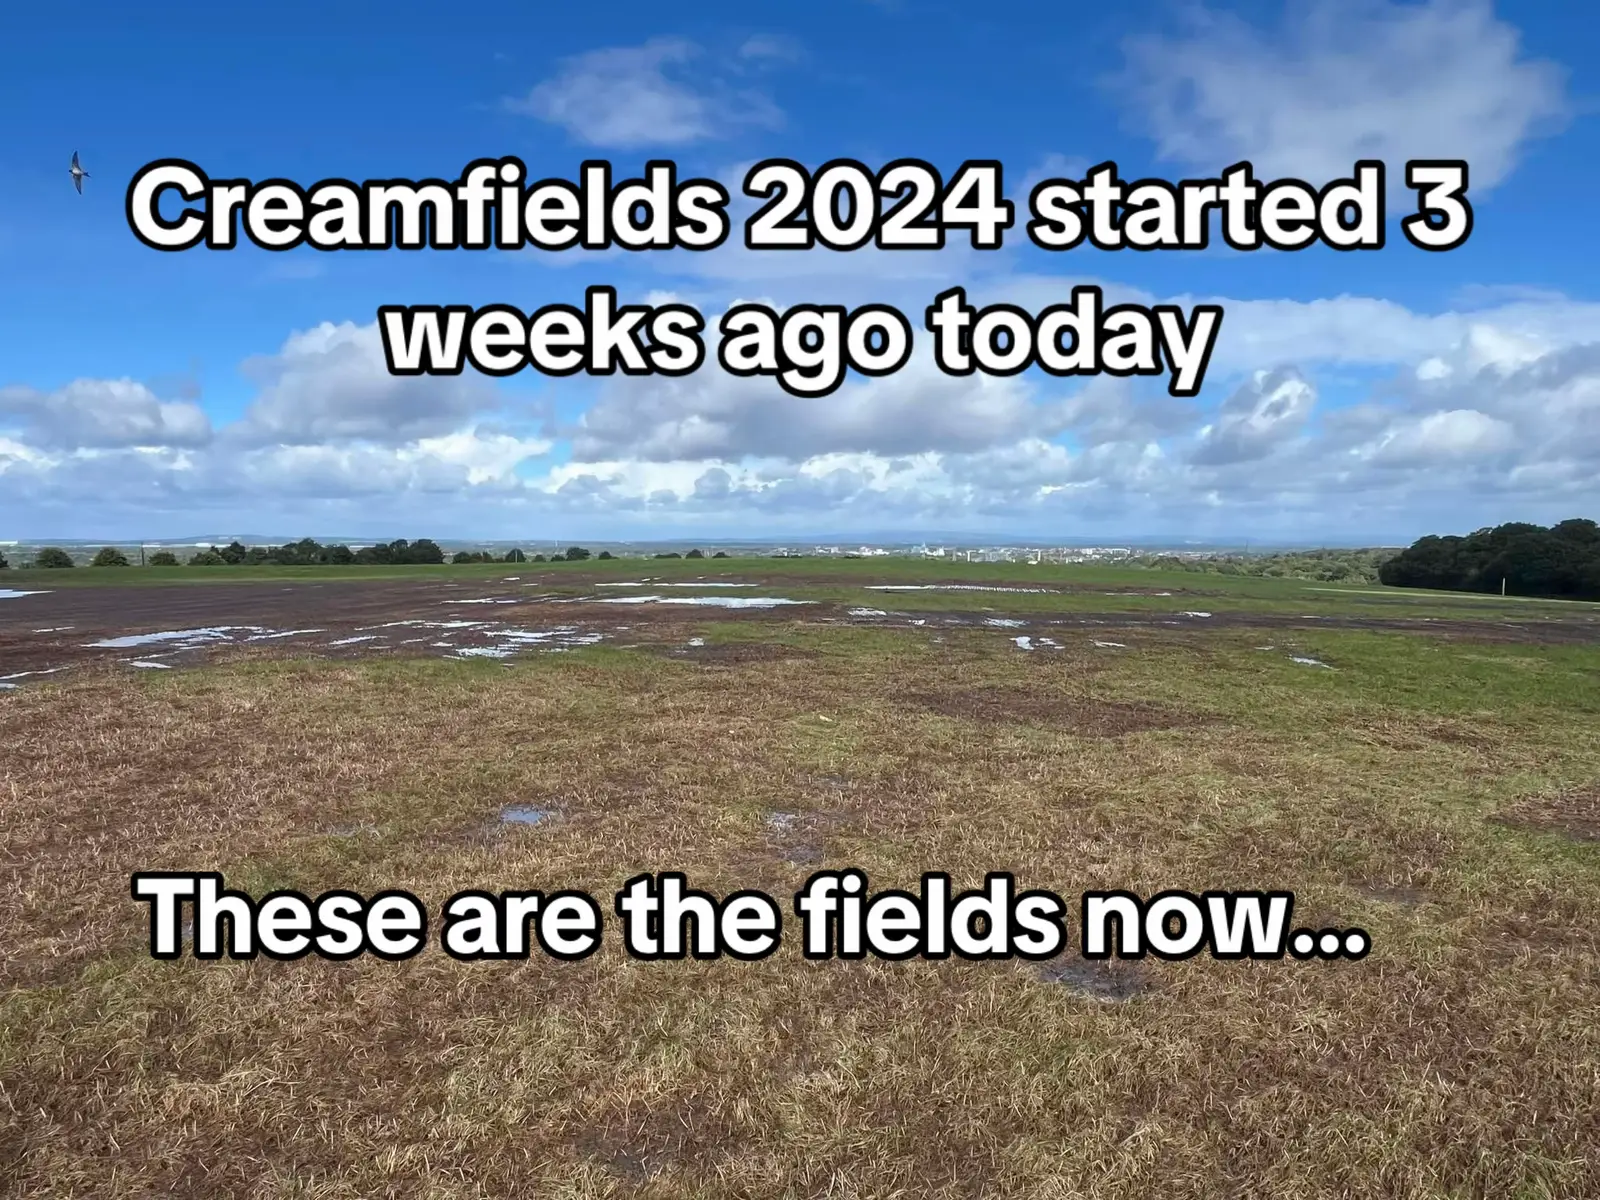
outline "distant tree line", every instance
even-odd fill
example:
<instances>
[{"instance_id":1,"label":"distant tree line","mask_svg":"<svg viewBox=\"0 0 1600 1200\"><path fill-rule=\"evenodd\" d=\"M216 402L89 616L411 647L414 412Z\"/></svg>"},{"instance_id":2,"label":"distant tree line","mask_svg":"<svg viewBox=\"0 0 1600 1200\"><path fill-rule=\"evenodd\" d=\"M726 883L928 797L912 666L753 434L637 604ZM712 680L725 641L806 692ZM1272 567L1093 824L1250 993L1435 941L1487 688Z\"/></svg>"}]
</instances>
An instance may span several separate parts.
<instances>
[{"instance_id":1,"label":"distant tree line","mask_svg":"<svg viewBox=\"0 0 1600 1200\"><path fill-rule=\"evenodd\" d=\"M325 545L307 537L285 545L247 547L236 540L225 546L201 548L188 558L187 566L271 566L442 564L447 560L443 551L433 539L401 540L353 549L344 544ZM612 552L602 551L595 557L589 549L574 545L560 553L527 555L520 547L498 554L485 550L456 552L449 560L456 564L486 563L577 562L590 559L613 560ZM44 547L37 551L30 566L49 569L73 568L76 564L71 555L59 547ZM114 547L105 547L95 554L89 565L95 567L129 567L128 555ZM153 567L175 567L183 564L172 550L157 550L145 561ZM0 570L10 565L0 554ZM697 550L689 557L701 557Z\"/></svg>"},{"instance_id":2,"label":"distant tree line","mask_svg":"<svg viewBox=\"0 0 1600 1200\"><path fill-rule=\"evenodd\" d=\"M1524 523L1511 523L1479 530L1465 536L1426 536L1385 563L1379 572L1382 583L1392 586L1509 594L1543 598L1600 599L1600 526L1588 519L1570 519L1550 527Z\"/></svg>"},{"instance_id":3,"label":"distant tree line","mask_svg":"<svg viewBox=\"0 0 1600 1200\"><path fill-rule=\"evenodd\" d=\"M1157 569L1238 576L1297 579L1324 582L1359 583L1378 583L1380 567L1395 553L1392 549L1328 549L1248 555L1240 554L1222 554L1197 557L1181 557L1174 555L1139 556L1129 560L1132 565Z\"/></svg>"},{"instance_id":4,"label":"distant tree line","mask_svg":"<svg viewBox=\"0 0 1600 1200\"><path fill-rule=\"evenodd\" d=\"M355 551L343 544L324 545L309 537L294 542L272 547L247 547L235 540L226 546L202 549L187 560L190 566L267 565L290 566L338 565L386 565L441 564L445 561L442 549L432 539L400 540L367 546Z\"/></svg>"}]
</instances>

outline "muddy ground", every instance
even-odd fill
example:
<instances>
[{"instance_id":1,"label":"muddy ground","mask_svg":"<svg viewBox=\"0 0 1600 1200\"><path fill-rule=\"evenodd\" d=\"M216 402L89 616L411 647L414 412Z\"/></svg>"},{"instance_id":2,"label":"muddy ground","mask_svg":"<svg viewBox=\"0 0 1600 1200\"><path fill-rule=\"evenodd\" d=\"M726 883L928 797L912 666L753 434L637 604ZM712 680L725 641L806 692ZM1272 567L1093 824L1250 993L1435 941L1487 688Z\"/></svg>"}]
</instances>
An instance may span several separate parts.
<instances>
[{"instance_id":1,"label":"muddy ground","mask_svg":"<svg viewBox=\"0 0 1600 1200\"><path fill-rule=\"evenodd\" d=\"M170 669L207 661L221 650L242 647L259 653L330 656L384 654L494 658L601 643L660 647L686 658L718 661L733 652L690 644L691 634L708 620L899 627L990 629L1028 649L1046 651L1058 645L1049 635L1079 630L1095 638L1142 631L1358 629L1482 641L1569 644L1600 643L1600 622L1588 617L1520 621L1217 612L1204 617L1175 612L1005 613L1003 590L982 592L983 611L895 611L895 592L879 592L883 609L866 610L829 602L740 609L647 603L603 603L605 597L558 597L519 580L497 581L349 581L73 588L0 599L0 686L18 687L83 663L121 663L137 669ZM783 597L782 586L738 592Z\"/></svg>"}]
</instances>

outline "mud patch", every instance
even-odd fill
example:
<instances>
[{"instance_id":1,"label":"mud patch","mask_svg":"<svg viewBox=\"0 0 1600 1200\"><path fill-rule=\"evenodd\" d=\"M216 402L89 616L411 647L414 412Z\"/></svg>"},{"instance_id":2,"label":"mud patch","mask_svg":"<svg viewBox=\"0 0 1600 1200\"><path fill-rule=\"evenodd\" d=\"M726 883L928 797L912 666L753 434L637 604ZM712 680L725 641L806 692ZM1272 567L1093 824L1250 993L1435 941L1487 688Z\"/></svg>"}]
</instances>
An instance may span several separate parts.
<instances>
[{"instance_id":1,"label":"mud patch","mask_svg":"<svg viewBox=\"0 0 1600 1200\"><path fill-rule=\"evenodd\" d=\"M817 650L778 643L752 642L734 642L707 644L702 643L673 648L666 652L668 657L708 665L740 665L756 663L813 659L819 656Z\"/></svg>"},{"instance_id":2,"label":"mud patch","mask_svg":"<svg viewBox=\"0 0 1600 1200\"><path fill-rule=\"evenodd\" d=\"M1009 723L1047 726L1082 736L1116 737L1135 733L1197 725L1203 721L1196 715L1145 703L1122 702L1074 696L1044 694L1039 691L994 686L957 692L939 693L910 693L904 700L937 715L984 723Z\"/></svg>"},{"instance_id":3,"label":"mud patch","mask_svg":"<svg viewBox=\"0 0 1600 1200\"><path fill-rule=\"evenodd\" d=\"M1072 957L1065 957L1038 964L1038 974L1045 982L1060 985L1086 998L1105 1003L1125 1003L1150 990L1152 984L1147 974L1135 963L1093 961Z\"/></svg>"},{"instance_id":4,"label":"mud patch","mask_svg":"<svg viewBox=\"0 0 1600 1200\"><path fill-rule=\"evenodd\" d=\"M1357 890L1372 899L1410 909L1418 908L1431 900L1427 892L1415 887L1398 885L1394 883L1369 881L1358 885Z\"/></svg>"},{"instance_id":5,"label":"mud patch","mask_svg":"<svg viewBox=\"0 0 1600 1200\"><path fill-rule=\"evenodd\" d=\"M1492 823L1530 832L1557 833L1576 841L1600 842L1600 784L1549 796L1529 798L1489 818Z\"/></svg>"}]
</instances>

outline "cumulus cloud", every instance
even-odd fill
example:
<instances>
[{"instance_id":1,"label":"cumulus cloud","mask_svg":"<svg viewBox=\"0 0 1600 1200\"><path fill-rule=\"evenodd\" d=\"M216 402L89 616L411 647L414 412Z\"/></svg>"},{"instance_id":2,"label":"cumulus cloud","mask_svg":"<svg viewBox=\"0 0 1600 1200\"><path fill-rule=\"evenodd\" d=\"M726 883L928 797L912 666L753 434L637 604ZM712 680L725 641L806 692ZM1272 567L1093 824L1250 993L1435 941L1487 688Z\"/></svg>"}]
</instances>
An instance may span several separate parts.
<instances>
[{"instance_id":1,"label":"cumulus cloud","mask_svg":"<svg viewBox=\"0 0 1600 1200\"><path fill-rule=\"evenodd\" d=\"M238 420L213 429L196 406L161 400L142 383L84 380L48 395L14 387L0 392L0 509L14 516L55 512L73 528L95 513L112 514L132 532L152 532L153 514L174 514L162 530L187 533L221 519L196 514L279 514L287 533L447 529L482 535L555 527L570 536L638 536L659 528L775 531L984 529L1050 538L1179 532L1389 535L1518 517L1559 520L1594 504L1600 456L1600 354L1595 307L1551 297L1510 297L1500 306L1431 315L1361 298L1229 303L1251 336L1214 378L1231 386L1220 399L1173 400L1156 380L945 377L921 356L897 376L851 381L829 398L792 398L769 382L728 377L713 364L684 379L625 378L562 385L581 412L559 435L532 434L503 407L499 388L480 377L406 380L388 376L374 328L327 325L292 335L277 352L248 363L259 392Z\"/></svg>"},{"instance_id":2,"label":"cumulus cloud","mask_svg":"<svg viewBox=\"0 0 1600 1200\"><path fill-rule=\"evenodd\" d=\"M208 417L198 405L189 401L170 402L159 399L147 386L129 379L102 380L78 379L51 393L24 387L0 387L0 428L8 419L19 424L22 435L34 445L51 448L101 448L147 446L195 446L205 444L213 435Z\"/></svg>"},{"instance_id":3,"label":"cumulus cloud","mask_svg":"<svg viewBox=\"0 0 1600 1200\"><path fill-rule=\"evenodd\" d=\"M1509 175L1526 140L1560 126L1570 112L1563 69L1552 63L1523 57L1516 28L1496 19L1489 0L1428 0L1419 4L1369 0L1315 0L1291 6L1281 29L1262 31L1229 14L1192 9L1186 33L1136 37L1126 42L1126 70L1114 83L1129 104L1131 121L1154 139L1160 156L1210 173L1247 158L1262 176L1296 176L1318 183L1347 173L1358 158L1380 158L1389 165L1391 183L1403 188L1403 163L1409 158L1463 158L1470 162L1474 192L1483 193Z\"/></svg>"},{"instance_id":4,"label":"cumulus cloud","mask_svg":"<svg viewBox=\"0 0 1600 1200\"><path fill-rule=\"evenodd\" d=\"M713 360L694 375L680 378L618 378L604 389L573 432L574 458L582 460L628 457L654 461L780 457L793 461L831 453L868 452L894 455L979 448L1035 431L1048 421L1048 413L1031 402L1033 386L1018 379L982 376L954 377L941 373L925 355L890 377L848 383L827 397L795 397L770 381L729 376Z\"/></svg>"},{"instance_id":5,"label":"cumulus cloud","mask_svg":"<svg viewBox=\"0 0 1600 1200\"><path fill-rule=\"evenodd\" d=\"M685 67L704 58L702 48L683 38L655 38L637 46L598 49L564 60L555 76L535 86L525 97L506 102L510 109L560 126L581 143L617 149L682 145L727 135L745 127L779 128L783 115L770 99L759 91L733 89L714 77L689 78ZM776 39L752 39L745 44L744 60L776 57L788 45Z\"/></svg>"},{"instance_id":6,"label":"cumulus cloud","mask_svg":"<svg viewBox=\"0 0 1600 1200\"><path fill-rule=\"evenodd\" d=\"M1200 464L1227 464L1247 462L1265 457L1288 440L1301 434L1316 402L1316 391L1297 371L1287 368L1274 371L1260 371L1222 403L1216 421L1200 430L1199 443L1192 460Z\"/></svg>"},{"instance_id":7,"label":"cumulus cloud","mask_svg":"<svg viewBox=\"0 0 1600 1200\"><path fill-rule=\"evenodd\" d=\"M328 323L291 335L276 354L248 359L242 371L260 389L236 435L251 441L299 444L359 438L390 445L456 431L467 418L496 407L499 395L483 378L472 375L400 377L389 374L377 325L357 326L349 322L336 325Z\"/></svg>"}]
</instances>

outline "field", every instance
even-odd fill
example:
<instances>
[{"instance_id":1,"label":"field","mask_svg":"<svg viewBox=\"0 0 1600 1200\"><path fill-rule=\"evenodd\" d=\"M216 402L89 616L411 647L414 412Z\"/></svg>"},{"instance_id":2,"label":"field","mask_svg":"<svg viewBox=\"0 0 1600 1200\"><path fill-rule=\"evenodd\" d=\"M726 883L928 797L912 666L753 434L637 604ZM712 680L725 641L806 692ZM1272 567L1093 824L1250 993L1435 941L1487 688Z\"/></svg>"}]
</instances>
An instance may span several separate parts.
<instances>
[{"instance_id":1,"label":"field","mask_svg":"<svg viewBox=\"0 0 1600 1200\"><path fill-rule=\"evenodd\" d=\"M0 1190L9 1195L329 1197L1594 1197L1600 1182L1600 607L1134 570L802 559L538 564L397 569L116 569L0 573L0 617ZM814 869L862 868L876 891L943 869L964 889L999 869L1070 900L1089 889L1293 890L1297 926L1366 929L1372 953L1357 962L1112 961L1004 961L805 961L788 900ZM216 870L245 892L408 889L437 909L459 890L587 889L608 918L603 949L584 961L456 962L434 946L408 961L154 961L128 876L138 870ZM781 900L785 944L765 961L636 962L620 949L610 896L644 871L680 871L715 896L757 887Z\"/></svg>"}]
</instances>

